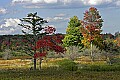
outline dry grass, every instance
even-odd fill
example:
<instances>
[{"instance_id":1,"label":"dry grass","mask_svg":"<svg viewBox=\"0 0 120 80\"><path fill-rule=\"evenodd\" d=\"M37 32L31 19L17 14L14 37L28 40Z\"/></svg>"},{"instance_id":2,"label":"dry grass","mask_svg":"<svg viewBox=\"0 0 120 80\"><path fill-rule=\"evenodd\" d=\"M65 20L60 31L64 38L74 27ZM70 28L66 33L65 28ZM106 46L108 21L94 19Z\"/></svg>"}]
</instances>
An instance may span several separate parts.
<instances>
[{"instance_id":1,"label":"dry grass","mask_svg":"<svg viewBox=\"0 0 120 80\"><path fill-rule=\"evenodd\" d=\"M12 60L0 60L0 69L9 69L22 68L29 68L33 66L33 64L32 59L21 59L15 58ZM104 61L96 61L93 63L91 63L91 61L89 57L85 57L83 56L74 61L77 63L84 64L106 64L106 62ZM48 59L44 59L42 62L42 67L46 67L55 66L57 65L54 65L54 63L61 60L65 59L67 58L46 58ZM39 58L37 61L37 67L39 67Z\"/></svg>"},{"instance_id":2,"label":"dry grass","mask_svg":"<svg viewBox=\"0 0 120 80\"><path fill-rule=\"evenodd\" d=\"M94 71L79 71L81 70L70 72L72 71L66 71L57 69L54 64L57 61L63 60L65 58L56 58L58 59L53 58L49 58L45 60L44 60L42 64L42 70L35 70L37 71L29 70L29 69L32 65L32 63L30 59L26 59L22 60L23 59L6 60L0 60L0 80L120 80L120 72L118 71L105 71L107 72L101 71L100 72ZM78 59L78 63L87 64L91 64L91 62L83 61L79 61ZM95 64L106 64L103 62L95 62Z\"/></svg>"},{"instance_id":3,"label":"dry grass","mask_svg":"<svg viewBox=\"0 0 120 80\"><path fill-rule=\"evenodd\" d=\"M23 60L19 59L15 59L13 60L0 60L0 67L1 65L0 69L9 69L22 68L29 67L29 64L31 64L31 60Z\"/></svg>"}]
</instances>

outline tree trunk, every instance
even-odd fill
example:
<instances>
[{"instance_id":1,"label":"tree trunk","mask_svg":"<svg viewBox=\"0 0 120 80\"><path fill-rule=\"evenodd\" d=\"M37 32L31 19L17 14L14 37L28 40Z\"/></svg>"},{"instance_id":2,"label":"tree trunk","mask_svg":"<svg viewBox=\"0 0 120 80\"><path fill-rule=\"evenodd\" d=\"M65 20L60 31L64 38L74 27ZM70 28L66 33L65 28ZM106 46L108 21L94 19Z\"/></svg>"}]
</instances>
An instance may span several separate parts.
<instances>
[{"instance_id":1,"label":"tree trunk","mask_svg":"<svg viewBox=\"0 0 120 80\"><path fill-rule=\"evenodd\" d=\"M34 58L34 70L36 70L36 58Z\"/></svg>"},{"instance_id":2,"label":"tree trunk","mask_svg":"<svg viewBox=\"0 0 120 80\"><path fill-rule=\"evenodd\" d=\"M39 68L41 71L42 65L42 59L40 58Z\"/></svg>"},{"instance_id":3,"label":"tree trunk","mask_svg":"<svg viewBox=\"0 0 120 80\"><path fill-rule=\"evenodd\" d=\"M36 45L37 39L36 41L37 37L35 33L36 32L33 32L34 36L34 45L35 47L34 54L36 54ZM36 58L34 58L34 70L36 70ZM35 26L34 25L34 27L35 27Z\"/></svg>"},{"instance_id":4,"label":"tree trunk","mask_svg":"<svg viewBox=\"0 0 120 80\"><path fill-rule=\"evenodd\" d=\"M91 61L93 62L94 61L93 52L93 45L91 40Z\"/></svg>"}]
</instances>

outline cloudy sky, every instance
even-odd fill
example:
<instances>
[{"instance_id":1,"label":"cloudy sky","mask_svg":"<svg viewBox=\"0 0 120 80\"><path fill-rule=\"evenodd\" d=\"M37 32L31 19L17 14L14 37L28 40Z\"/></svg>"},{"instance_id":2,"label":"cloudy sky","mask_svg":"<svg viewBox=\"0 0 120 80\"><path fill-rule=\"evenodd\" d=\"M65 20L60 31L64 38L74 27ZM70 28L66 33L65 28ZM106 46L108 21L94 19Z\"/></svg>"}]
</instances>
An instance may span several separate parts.
<instances>
[{"instance_id":1,"label":"cloudy sky","mask_svg":"<svg viewBox=\"0 0 120 80\"><path fill-rule=\"evenodd\" d=\"M21 34L22 27L18 26L19 23L21 23L19 19L26 17L27 14L33 12L31 13L37 12L39 16L49 21L50 22L45 25L51 25L56 27L57 29L56 33L65 33L67 25L68 25L69 19L69 18L74 16L78 16L80 20L82 20L84 15L82 14L92 6L96 7L99 10L102 17L104 21L103 29L103 33L113 33L113 34L118 31L120 31L120 0L0 0L0 35L7 34Z\"/></svg>"}]
</instances>

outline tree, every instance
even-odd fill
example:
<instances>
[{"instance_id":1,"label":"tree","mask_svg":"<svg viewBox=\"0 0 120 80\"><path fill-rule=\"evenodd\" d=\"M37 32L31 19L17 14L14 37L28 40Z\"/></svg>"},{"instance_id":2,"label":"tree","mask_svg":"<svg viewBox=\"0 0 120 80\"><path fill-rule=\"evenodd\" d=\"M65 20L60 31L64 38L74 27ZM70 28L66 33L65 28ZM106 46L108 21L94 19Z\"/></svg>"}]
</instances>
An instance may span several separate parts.
<instances>
[{"instance_id":1,"label":"tree","mask_svg":"<svg viewBox=\"0 0 120 80\"><path fill-rule=\"evenodd\" d=\"M41 62L40 60L40 68L41 70L41 66L42 60L43 58L46 57L47 53L48 55L48 51L54 51L58 54L59 53L64 53L65 52L65 48L63 47L62 46L62 39L64 38L63 35L55 34L53 35L47 35L45 36L41 39L37 41L36 46L37 51L34 55L34 58L40 58Z\"/></svg>"},{"instance_id":2,"label":"tree","mask_svg":"<svg viewBox=\"0 0 120 80\"><path fill-rule=\"evenodd\" d=\"M82 34L79 29L81 26L80 20L79 20L77 16L73 16L75 17L70 18L70 20L68 24L68 26L66 32L65 38L63 40L63 45L66 47L70 48L72 52L70 53L73 54L73 46L79 47L80 48L84 46L82 45L81 41L83 37ZM70 51L69 50L69 52L70 52Z\"/></svg>"},{"instance_id":3,"label":"tree","mask_svg":"<svg viewBox=\"0 0 120 80\"><path fill-rule=\"evenodd\" d=\"M81 19L81 23L83 27L81 30L81 31L83 35L85 40L87 39L89 43L90 41L91 47L91 56L93 62L93 58L92 55L93 57L92 50L92 45L94 44L98 46L102 46L102 38L100 34L102 31L101 29L103 20L102 19L100 15L98 10L94 7L90 7L92 8L88 8L90 9L88 10L84 13L84 17L82 21Z\"/></svg>"},{"instance_id":4,"label":"tree","mask_svg":"<svg viewBox=\"0 0 120 80\"><path fill-rule=\"evenodd\" d=\"M21 31L26 35L26 38L24 38L28 41L27 42L24 47L23 47L25 52L30 55L33 56L34 60L34 70L36 70L36 58L34 58L34 54L36 53L36 46L35 48L37 40L43 36L40 35L42 35L44 34L40 32L44 29L42 26L44 23L47 23L47 21L37 15L37 11L36 13L29 13L27 16L27 17L20 19L22 23L20 24L19 25L23 27L25 30L26 28L26 31L24 30ZM38 36L39 34L40 36Z\"/></svg>"},{"instance_id":5,"label":"tree","mask_svg":"<svg viewBox=\"0 0 120 80\"><path fill-rule=\"evenodd\" d=\"M109 39L104 40L104 51L106 51L106 54L104 54L106 58L110 65L112 60L116 55L119 55L120 49L120 48L116 40L108 38Z\"/></svg>"}]
</instances>

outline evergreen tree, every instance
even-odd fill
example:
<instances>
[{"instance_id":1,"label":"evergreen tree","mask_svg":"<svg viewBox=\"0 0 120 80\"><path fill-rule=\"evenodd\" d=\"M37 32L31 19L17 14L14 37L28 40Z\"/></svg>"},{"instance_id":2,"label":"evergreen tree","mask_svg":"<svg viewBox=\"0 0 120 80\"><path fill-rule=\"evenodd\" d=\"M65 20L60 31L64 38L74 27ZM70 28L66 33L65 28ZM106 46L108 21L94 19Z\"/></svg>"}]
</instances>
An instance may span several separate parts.
<instances>
[{"instance_id":1,"label":"evergreen tree","mask_svg":"<svg viewBox=\"0 0 120 80\"><path fill-rule=\"evenodd\" d=\"M37 42L39 38L41 37L42 37L41 34L42 35L44 34L40 32L44 29L42 26L44 23L47 23L47 21L37 15L37 11L36 13L29 13L27 16L27 17L20 19L22 22L23 23L19 24L21 26L26 29L26 31L22 30L22 31L26 36L27 43L26 43L24 47L23 47L25 52L30 55L33 56L34 60L34 70L36 70L36 58L34 58L34 54L36 53L36 49L35 45L36 47L36 42ZM40 35L41 36L40 37L39 37L38 35Z\"/></svg>"}]
</instances>

